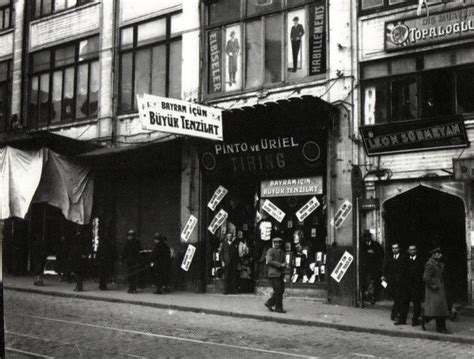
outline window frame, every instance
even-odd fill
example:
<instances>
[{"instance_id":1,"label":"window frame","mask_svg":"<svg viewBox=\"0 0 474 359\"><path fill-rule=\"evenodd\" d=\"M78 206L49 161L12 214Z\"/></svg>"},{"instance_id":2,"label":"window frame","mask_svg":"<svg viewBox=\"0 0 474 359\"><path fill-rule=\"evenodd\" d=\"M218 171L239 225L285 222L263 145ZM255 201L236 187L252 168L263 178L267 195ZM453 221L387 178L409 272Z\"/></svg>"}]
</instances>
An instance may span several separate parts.
<instances>
[{"instance_id":1,"label":"window frame","mask_svg":"<svg viewBox=\"0 0 474 359\"><path fill-rule=\"evenodd\" d=\"M67 11L67 10L82 6L83 5L94 2L96 0L77 0L75 5L67 7L68 0L66 0L66 6L59 10L55 10L55 1L51 0L50 11L44 14L43 2L47 0L31 0L30 17L30 21L46 17L51 15L56 14ZM39 14L40 15L36 15L36 8L38 4L40 9Z\"/></svg>"},{"instance_id":2,"label":"window frame","mask_svg":"<svg viewBox=\"0 0 474 359\"><path fill-rule=\"evenodd\" d=\"M9 0L9 4L1 6L0 9L0 15L2 19L0 30L1 31L3 31L9 29L13 27L13 13L14 11L13 0ZM5 26L5 21L6 17L5 14L6 10L9 10L8 19L8 26Z\"/></svg>"},{"instance_id":3,"label":"window frame","mask_svg":"<svg viewBox=\"0 0 474 359\"><path fill-rule=\"evenodd\" d=\"M5 117L5 122L2 124L0 121L0 132L8 131L11 127L10 119L11 113L11 97L12 75L12 61L13 60L9 59L1 62L7 64L7 76L5 80L0 82L0 87L5 87L5 92L3 100L5 101L3 108L0 110L4 111Z\"/></svg>"},{"instance_id":4,"label":"window frame","mask_svg":"<svg viewBox=\"0 0 474 359\"><path fill-rule=\"evenodd\" d=\"M137 53L143 50L151 50L158 46L165 45L166 58L165 81L165 96L169 96L170 86L170 55L172 43L182 42L182 32L171 33L172 21L173 16L181 14L181 9L170 13L124 26L120 27L119 32L119 56L118 65L119 69L118 74L118 114L121 115L136 113L139 109L135 108L135 94L136 63ZM166 32L164 38L160 38L154 41L153 40L147 41L143 44L138 44L138 27L143 24L159 20L166 19ZM122 110L122 85L123 57L131 53L131 66L132 70L131 77L131 106L130 110ZM122 35L123 31L132 28L132 43L122 47Z\"/></svg>"},{"instance_id":5,"label":"window frame","mask_svg":"<svg viewBox=\"0 0 474 359\"><path fill-rule=\"evenodd\" d=\"M368 9L363 9L362 7L364 0L358 0L358 14L359 16L363 16L368 14L380 12L409 6L416 5L418 4L418 0L407 0L403 2L394 4L390 4L390 0L382 0L383 4L378 6L373 7Z\"/></svg>"},{"instance_id":6,"label":"window frame","mask_svg":"<svg viewBox=\"0 0 474 359\"><path fill-rule=\"evenodd\" d=\"M95 114L90 114L90 71L92 64L96 62L100 64L99 59L100 48L97 52L89 54L85 59L79 61L79 47L81 42L95 38L99 41L99 35L96 34L46 49L33 52L29 54L28 91L28 108L32 101L32 84L34 78L38 78L38 84L37 105L39 110L40 102L40 88L41 76L48 74L48 97L47 105L48 107L48 118L46 122L42 122L38 111L35 117L29 116L30 125L36 128L46 127L52 125L81 122L98 116L98 109ZM87 65L88 71L86 100L88 104L88 114L83 117L77 117L76 111L77 103L77 88L79 80L78 73L79 67L83 65ZM52 113L54 109L53 98L54 73L61 72L62 81L61 82L61 112L58 121L53 122ZM72 68L74 72L73 77L72 116L66 119L64 111L66 75L66 71ZM58 66L55 65L56 55L56 51L66 48L74 45L74 59L70 62L64 63ZM35 55L44 51L49 51L49 62L48 67L37 71L33 71L33 60Z\"/></svg>"}]
</instances>

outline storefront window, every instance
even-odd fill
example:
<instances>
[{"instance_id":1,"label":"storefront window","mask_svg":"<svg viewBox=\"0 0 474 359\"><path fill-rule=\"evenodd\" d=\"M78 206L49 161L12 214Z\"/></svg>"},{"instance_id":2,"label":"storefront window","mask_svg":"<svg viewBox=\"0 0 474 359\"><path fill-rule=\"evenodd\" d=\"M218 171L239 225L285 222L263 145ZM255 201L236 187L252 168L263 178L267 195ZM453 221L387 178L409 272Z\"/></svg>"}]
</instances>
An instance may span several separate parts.
<instances>
[{"instance_id":1,"label":"storefront window","mask_svg":"<svg viewBox=\"0 0 474 359\"><path fill-rule=\"evenodd\" d=\"M454 73L450 70L438 70L424 73L422 76L422 105L423 103L422 112L423 117L434 117L442 115L454 114L454 97L453 77Z\"/></svg>"},{"instance_id":2,"label":"storefront window","mask_svg":"<svg viewBox=\"0 0 474 359\"><path fill-rule=\"evenodd\" d=\"M457 105L457 113L465 113L474 112L474 68L470 68L457 71L456 76L456 83Z\"/></svg>"},{"instance_id":3,"label":"storefront window","mask_svg":"<svg viewBox=\"0 0 474 359\"><path fill-rule=\"evenodd\" d=\"M392 121L401 121L413 119L416 119L418 114L417 103L417 84L416 79L412 78L405 79L395 80L392 83Z\"/></svg>"}]
</instances>

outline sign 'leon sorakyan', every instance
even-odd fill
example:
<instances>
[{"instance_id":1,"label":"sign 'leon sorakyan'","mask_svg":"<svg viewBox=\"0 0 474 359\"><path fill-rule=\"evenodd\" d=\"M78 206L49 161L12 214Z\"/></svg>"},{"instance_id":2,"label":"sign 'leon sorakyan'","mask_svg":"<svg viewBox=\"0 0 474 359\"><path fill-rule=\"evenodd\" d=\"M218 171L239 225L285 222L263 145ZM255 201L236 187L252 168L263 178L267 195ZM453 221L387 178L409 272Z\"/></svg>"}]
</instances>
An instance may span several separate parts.
<instances>
[{"instance_id":1,"label":"sign 'leon sorakyan'","mask_svg":"<svg viewBox=\"0 0 474 359\"><path fill-rule=\"evenodd\" d=\"M185 135L204 138L221 141L223 140L222 123L222 110L216 108L195 104L180 100L167 98L145 94L141 95L137 95L137 101L141 122L144 129Z\"/></svg>"}]
</instances>

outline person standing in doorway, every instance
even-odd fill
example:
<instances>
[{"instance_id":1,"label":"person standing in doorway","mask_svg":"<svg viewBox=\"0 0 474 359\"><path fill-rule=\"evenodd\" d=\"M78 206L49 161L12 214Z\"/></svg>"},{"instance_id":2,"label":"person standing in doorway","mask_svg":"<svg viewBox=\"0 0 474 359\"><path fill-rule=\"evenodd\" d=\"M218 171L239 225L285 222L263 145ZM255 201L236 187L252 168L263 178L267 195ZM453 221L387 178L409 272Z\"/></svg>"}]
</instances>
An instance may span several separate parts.
<instances>
[{"instance_id":1,"label":"person standing in doorway","mask_svg":"<svg viewBox=\"0 0 474 359\"><path fill-rule=\"evenodd\" d=\"M282 248L282 239L278 237L273 239L273 247L267 251L266 260L268 267L268 277L272 283L273 293L270 299L264 305L272 312L274 311L280 313L287 313L283 308L283 296L285 287L284 282L284 272L286 267L285 254Z\"/></svg>"},{"instance_id":2,"label":"person standing in doorway","mask_svg":"<svg viewBox=\"0 0 474 359\"><path fill-rule=\"evenodd\" d=\"M114 268L115 263L117 258L117 255L115 246L107 236L103 235L103 236L99 238L99 244L97 253L97 257L99 265L99 290L107 290L107 283L109 279L113 276Z\"/></svg>"},{"instance_id":3,"label":"person standing in doorway","mask_svg":"<svg viewBox=\"0 0 474 359\"><path fill-rule=\"evenodd\" d=\"M87 252L83 237L82 238L82 233L80 230L76 230L71 245L71 257L74 277L76 284L74 290L79 292L83 291L83 281L86 274L86 266Z\"/></svg>"},{"instance_id":4,"label":"person standing in doorway","mask_svg":"<svg viewBox=\"0 0 474 359\"><path fill-rule=\"evenodd\" d=\"M238 271L237 273L238 257L238 248L235 242L233 233L227 233L225 239L221 244L219 256L220 256L222 266L224 269L225 283L225 287L224 294L231 294L236 292L237 288L237 279Z\"/></svg>"},{"instance_id":5,"label":"person standing in doorway","mask_svg":"<svg viewBox=\"0 0 474 359\"><path fill-rule=\"evenodd\" d=\"M360 264L361 270L360 275L361 281L362 301L367 300L373 305L374 305L377 299L380 286L378 279L382 276L383 256L383 250L381 246L378 242L373 240L372 233L368 230L364 230L360 251Z\"/></svg>"},{"instance_id":6,"label":"person standing in doorway","mask_svg":"<svg viewBox=\"0 0 474 359\"><path fill-rule=\"evenodd\" d=\"M406 264L406 294L401 309L399 322L394 323L397 324L405 324L409 309L410 302L412 302L414 307L412 321L412 326L418 326L421 313L421 304L423 297L424 286L423 281L424 263L417 253L417 245L411 244L408 249L408 256Z\"/></svg>"},{"instance_id":7,"label":"person standing in doorway","mask_svg":"<svg viewBox=\"0 0 474 359\"><path fill-rule=\"evenodd\" d=\"M292 49L293 67L292 72L296 72L298 65L298 58L301 46L301 41L304 34L304 30L303 26L299 23L299 18L294 16L293 21L293 25L291 29L290 36Z\"/></svg>"},{"instance_id":8,"label":"person standing in doorway","mask_svg":"<svg viewBox=\"0 0 474 359\"><path fill-rule=\"evenodd\" d=\"M402 304L406 290L406 257L400 253L400 245L396 242L392 244L392 256L388 257L384 269L384 276L380 279L387 282L389 291L394 301L391 312L391 319L397 322L394 324L400 324L400 316Z\"/></svg>"},{"instance_id":9,"label":"person standing in doorway","mask_svg":"<svg viewBox=\"0 0 474 359\"><path fill-rule=\"evenodd\" d=\"M239 41L235 36L235 31L231 31L230 35L230 39L228 41L226 45L226 53L228 56L228 61L229 83L229 87L236 83L236 74L238 67L238 56L240 49Z\"/></svg>"},{"instance_id":10,"label":"person standing in doorway","mask_svg":"<svg viewBox=\"0 0 474 359\"><path fill-rule=\"evenodd\" d=\"M442 257L441 249L437 247L430 251L431 256L425 265L423 276L423 281L425 285L425 301L424 314L421 318L421 326L423 330L426 330L425 323L428 323L431 319L435 318L437 332L441 333L448 334L446 326L446 319L450 314L448 308L446 297L445 286L443 275L445 265L440 261Z\"/></svg>"},{"instance_id":11,"label":"person standing in doorway","mask_svg":"<svg viewBox=\"0 0 474 359\"><path fill-rule=\"evenodd\" d=\"M154 242L155 244L151 254L152 262L151 263L155 281L156 289L154 293L157 294L162 294L162 290L167 286L171 263L171 256L170 249L166 243L167 238L159 233L154 233Z\"/></svg>"},{"instance_id":12,"label":"person standing in doorway","mask_svg":"<svg viewBox=\"0 0 474 359\"><path fill-rule=\"evenodd\" d=\"M129 287L127 292L133 294L137 293L138 271L139 273L140 265L139 257L140 255L141 245L140 241L136 237L136 232L133 230L129 230L127 234L127 240L123 249L122 256L122 263L125 263L127 267L128 281Z\"/></svg>"}]
</instances>

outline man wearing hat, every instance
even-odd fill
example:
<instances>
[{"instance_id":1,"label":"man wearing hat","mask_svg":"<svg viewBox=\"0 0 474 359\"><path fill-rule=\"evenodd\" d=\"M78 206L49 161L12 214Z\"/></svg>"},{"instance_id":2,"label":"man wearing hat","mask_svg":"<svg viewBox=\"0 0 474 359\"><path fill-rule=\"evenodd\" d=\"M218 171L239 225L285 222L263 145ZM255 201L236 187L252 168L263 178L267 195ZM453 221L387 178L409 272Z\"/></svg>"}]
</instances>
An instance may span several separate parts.
<instances>
[{"instance_id":1,"label":"man wearing hat","mask_svg":"<svg viewBox=\"0 0 474 359\"><path fill-rule=\"evenodd\" d=\"M294 24L291 29L290 36L292 48L293 64L293 72L296 72L297 69L298 57L301 45L301 41L302 37L304 34L304 30L302 25L297 22L299 22L299 18L294 16L293 20Z\"/></svg>"},{"instance_id":2,"label":"man wearing hat","mask_svg":"<svg viewBox=\"0 0 474 359\"><path fill-rule=\"evenodd\" d=\"M123 263L127 264L127 269L129 286L128 293L137 293L137 289L138 275L140 264L139 257L139 253L141 249L141 245L140 241L136 238L136 234L134 230L129 230L127 234L127 240L123 249L121 258Z\"/></svg>"},{"instance_id":3,"label":"man wearing hat","mask_svg":"<svg viewBox=\"0 0 474 359\"><path fill-rule=\"evenodd\" d=\"M167 238L159 233L155 233L153 238L155 244L151 256L152 261L151 265L153 269L154 278L156 287L155 294L162 294L162 290L164 285L167 290L168 283L169 273L171 265L171 255L169 246L166 244Z\"/></svg>"},{"instance_id":4,"label":"man wearing hat","mask_svg":"<svg viewBox=\"0 0 474 359\"><path fill-rule=\"evenodd\" d=\"M379 279L382 275L383 259L383 250L381 246L377 241L373 240L373 236L370 230L364 230L360 247L360 275L361 283L362 301L367 300L373 305L374 305L378 297L378 293L380 288L379 283Z\"/></svg>"},{"instance_id":5,"label":"man wearing hat","mask_svg":"<svg viewBox=\"0 0 474 359\"><path fill-rule=\"evenodd\" d=\"M421 326L424 331L425 329L425 323L428 323L431 319L435 318L436 322L436 327L438 332L448 334L446 326L446 318L450 315L447 304L444 279L443 278L444 264L440 260L442 256L441 249L437 247L430 251L431 256L425 265L423 280L425 284L425 301L424 314L421 318Z\"/></svg>"},{"instance_id":6,"label":"man wearing hat","mask_svg":"<svg viewBox=\"0 0 474 359\"><path fill-rule=\"evenodd\" d=\"M278 237L273 239L273 247L268 250L266 256L266 262L268 266L268 277L272 284L273 293L270 299L264 304L270 311L274 311L280 313L286 313L283 308L284 278L284 271L286 267L285 254L282 248L282 239Z\"/></svg>"}]
</instances>

